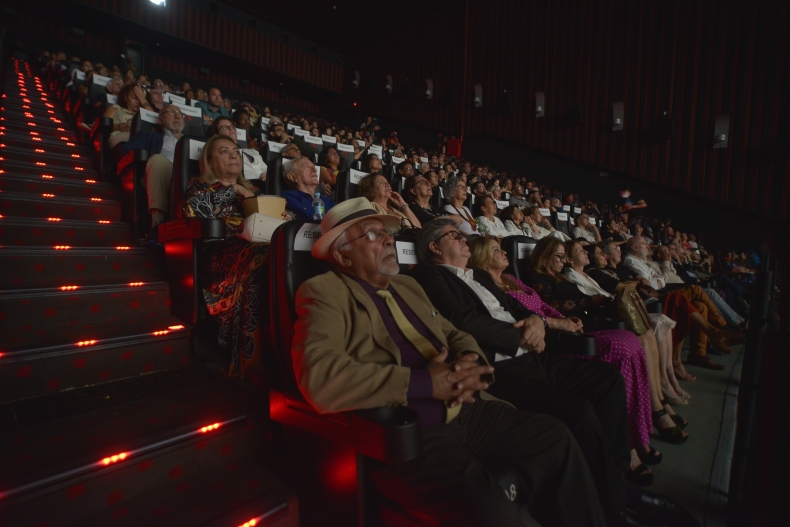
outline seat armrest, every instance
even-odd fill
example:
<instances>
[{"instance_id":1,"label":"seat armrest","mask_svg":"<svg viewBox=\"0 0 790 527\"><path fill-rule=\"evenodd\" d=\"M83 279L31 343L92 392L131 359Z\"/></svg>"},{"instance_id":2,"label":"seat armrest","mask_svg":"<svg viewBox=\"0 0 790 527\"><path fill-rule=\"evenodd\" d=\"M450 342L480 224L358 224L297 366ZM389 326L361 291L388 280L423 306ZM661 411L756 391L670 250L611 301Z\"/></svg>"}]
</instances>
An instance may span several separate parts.
<instances>
[{"instance_id":1,"label":"seat armrest","mask_svg":"<svg viewBox=\"0 0 790 527\"><path fill-rule=\"evenodd\" d=\"M578 355L588 357L592 357L597 356L597 351L595 337L582 333L574 333L565 331L547 330L545 339L546 345L545 352Z\"/></svg>"},{"instance_id":2,"label":"seat armrest","mask_svg":"<svg viewBox=\"0 0 790 527\"><path fill-rule=\"evenodd\" d=\"M196 239L213 240L224 239L226 234L225 223L223 220L195 218L186 218L173 220L160 224L158 232L158 241L161 243L179 239Z\"/></svg>"},{"instance_id":3,"label":"seat armrest","mask_svg":"<svg viewBox=\"0 0 790 527\"><path fill-rule=\"evenodd\" d=\"M367 457L388 463L397 463L412 460L419 456L421 451L419 420L415 411L402 406L394 406L330 414L320 414L299 395L286 394L272 389L270 393L270 416L275 421L311 432L349 447Z\"/></svg>"},{"instance_id":4,"label":"seat armrest","mask_svg":"<svg viewBox=\"0 0 790 527\"><path fill-rule=\"evenodd\" d=\"M663 303L656 299L647 299L645 303L648 313L655 314L663 314Z\"/></svg>"},{"instance_id":5,"label":"seat armrest","mask_svg":"<svg viewBox=\"0 0 790 527\"><path fill-rule=\"evenodd\" d=\"M594 323L596 330L625 330L627 325L623 322L612 318L604 317L596 317Z\"/></svg>"},{"instance_id":6,"label":"seat armrest","mask_svg":"<svg viewBox=\"0 0 790 527\"><path fill-rule=\"evenodd\" d=\"M142 165L146 164L150 157L150 152L144 148L139 150L134 150L134 160L136 165Z\"/></svg>"}]
</instances>

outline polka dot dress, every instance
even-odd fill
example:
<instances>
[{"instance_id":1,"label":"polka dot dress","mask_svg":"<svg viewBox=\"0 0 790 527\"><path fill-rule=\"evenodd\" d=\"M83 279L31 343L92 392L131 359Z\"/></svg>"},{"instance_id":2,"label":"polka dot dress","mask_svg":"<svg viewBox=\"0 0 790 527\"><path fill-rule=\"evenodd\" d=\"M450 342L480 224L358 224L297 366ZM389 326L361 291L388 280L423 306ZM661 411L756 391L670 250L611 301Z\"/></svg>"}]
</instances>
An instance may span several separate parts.
<instances>
[{"instance_id":1,"label":"polka dot dress","mask_svg":"<svg viewBox=\"0 0 790 527\"><path fill-rule=\"evenodd\" d=\"M624 330L607 330L588 333L596 338L597 358L604 362L618 366L625 382L631 448L635 448L649 445L650 436L652 432L651 406L645 352L634 333ZM508 293L530 310L551 318L565 318L561 313L544 302L535 291L511 275L505 275L523 291Z\"/></svg>"}]
</instances>

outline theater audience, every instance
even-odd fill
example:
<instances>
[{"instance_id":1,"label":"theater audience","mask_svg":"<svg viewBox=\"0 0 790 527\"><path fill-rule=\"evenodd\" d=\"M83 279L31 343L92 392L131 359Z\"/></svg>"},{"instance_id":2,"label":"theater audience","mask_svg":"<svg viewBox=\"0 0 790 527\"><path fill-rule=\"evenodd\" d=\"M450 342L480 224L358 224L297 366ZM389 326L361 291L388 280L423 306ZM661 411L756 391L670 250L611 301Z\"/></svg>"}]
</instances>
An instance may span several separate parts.
<instances>
[{"instance_id":1,"label":"theater audience","mask_svg":"<svg viewBox=\"0 0 790 527\"><path fill-rule=\"evenodd\" d=\"M436 219L425 225L418 236L416 250L420 264L408 273L416 279L440 314L457 327L463 327L475 338L489 362L497 367L496 382L488 388L491 394L510 402L523 411L546 413L563 421L570 429L583 451L606 515L613 520L620 514L633 490L629 492L624 476L630 456L624 382L619 372L603 362L566 357L558 353L545 353L547 320L543 315L528 309L514 298L500 290L486 271L467 267L471 255L465 237L451 219Z\"/></svg>"},{"instance_id":2,"label":"theater audience","mask_svg":"<svg viewBox=\"0 0 790 527\"><path fill-rule=\"evenodd\" d=\"M177 141L181 138L184 127L184 115L178 107L173 105L167 105L159 112L158 123L160 130L152 131L142 131L135 134L130 141L123 143L119 149L119 153L122 157L132 150L148 150L149 156L146 167L145 187L148 199L148 209L152 218L152 223L154 227L164 221L169 207L169 194L174 155Z\"/></svg>"},{"instance_id":3,"label":"theater audience","mask_svg":"<svg viewBox=\"0 0 790 527\"><path fill-rule=\"evenodd\" d=\"M309 220L313 219L313 210L312 203L320 183L315 165L307 157L299 156L298 147L289 145L289 151L283 150L282 154L285 159L287 154L297 156L283 161L282 169L286 182L291 188L281 194L287 201L286 209L294 219ZM320 196L324 203L325 214L335 205L335 201L330 196Z\"/></svg>"},{"instance_id":4,"label":"theater audience","mask_svg":"<svg viewBox=\"0 0 790 527\"><path fill-rule=\"evenodd\" d=\"M407 178L404 191L409 202L409 208L422 225L436 218L447 215L444 211L437 210L431 206L430 201L434 191L428 179L422 175L418 175Z\"/></svg>"},{"instance_id":5,"label":"theater audience","mask_svg":"<svg viewBox=\"0 0 790 527\"><path fill-rule=\"evenodd\" d=\"M516 183L513 187L511 196L509 199L509 204L517 206L521 208L527 207L529 204L527 200L524 196L524 187L520 183Z\"/></svg>"},{"instance_id":6,"label":"theater audience","mask_svg":"<svg viewBox=\"0 0 790 527\"><path fill-rule=\"evenodd\" d=\"M324 186L326 195L330 193L337 183L337 177L340 171L341 159L336 146L324 146L318 157L318 165L320 169L320 181Z\"/></svg>"},{"instance_id":7,"label":"theater audience","mask_svg":"<svg viewBox=\"0 0 790 527\"><path fill-rule=\"evenodd\" d=\"M207 141L201 153L200 164L201 176L190 181L181 210L184 216L225 220L226 236L224 240L204 242L199 255L199 277L206 305L212 317L219 325L218 341L221 348L230 355L228 376L243 376L247 369L259 361L265 340L262 326L268 318L269 276L268 258L269 244L252 243L235 236L243 227L244 214L240 201L259 192L243 177L241 153L235 142L227 136L217 135Z\"/></svg>"},{"instance_id":8,"label":"theater audience","mask_svg":"<svg viewBox=\"0 0 790 527\"><path fill-rule=\"evenodd\" d=\"M233 120L236 128L244 130L246 132L247 144L248 148L252 150L258 151L260 147L260 142L262 137L261 130L252 124L252 118L246 109L238 109L233 116Z\"/></svg>"},{"instance_id":9,"label":"theater audience","mask_svg":"<svg viewBox=\"0 0 790 527\"><path fill-rule=\"evenodd\" d=\"M502 210L500 214L503 224L509 235L521 235L531 237L532 232L528 224L524 223L524 216L519 207L515 205L510 205Z\"/></svg>"},{"instance_id":10,"label":"theater audience","mask_svg":"<svg viewBox=\"0 0 790 527\"><path fill-rule=\"evenodd\" d=\"M399 194L393 191L387 178L379 173L371 173L360 180L357 189L357 197L363 197L369 200L374 210L379 214L388 214L397 217L401 222L401 227L405 229L421 227L421 223L409 206Z\"/></svg>"},{"instance_id":11,"label":"theater audience","mask_svg":"<svg viewBox=\"0 0 790 527\"><path fill-rule=\"evenodd\" d=\"M478 229L473 215L464 204L467 198L467 186L465 181L460 177L451 177L447 179L446 188L446 192L445 196L449 199L450 203L444 206L444 210L449 213L454 214L460 217L462 221L459 227L461 231L468 235L479 235Z\"/></svg>"},{"instance_id":12,"label":"theater audience","mask_svg":"<svg viewBox=\"0 0 790 527\"><path fill-rule=\"evenodd\" d=\"M625 381L631 451L631 469L628 479L635 483L649 484L653 480L652 473L640 462L640 457L652 465L661 461L661 454L650 447L650 433L652 429L650 414L650 393L645 353L633 332L621 330L605 330L588 333L596 338L597 358L618 367ZM469 243L471 254L468 264L471 268L485 269L499 288L520 302L527 308L546 317L549 328L575 332L583 332L583 322L575 317L567 318L558 311L545 303L535 291L512 275L504 274L509 262L506 254L494 236L474 237Z\"/></svg>"},{"instance_id":13,"label":"theater audience","mask_svg":"<svg viewBox=\"0 0 790 527\"><path fill-rule=\"evenodd\" d=\"M563 242L571 239L564 233L555 229L541 212L539 205L526 208L524 214L525 218L525 222L529 228L530 236L536 240L540 240L548 236L555 237Z\"/></svg>"},{"instance_id":14,"label":"theater audience","mask_svg":"<svg viewBox=\"0 0 790 527\"><path fill-rule=\"evenodd\" d=\"M321 413L399 405L412 407L420 414L422 453L416 461L393 465L374 465L370 475L376 489L385 496L445 525L501 526L522 524L518 509L492 481L485 464L501 461L515 467L530 484L528 500L531 515L545 525L605 525L605 521L584 458L567 430L550 416L521 413L484 395L493 371L474 339L437 314L422 289L411 278L399 276L393 240L386 229L397 230L401 224L396 216L377 214L366 198L346 200L322 220L322 235L311 250L314 257L331 262L334 270L306 281L297 291L295 335L292 351L296 379L305 398Z\"/></svg>"}]
</instances>

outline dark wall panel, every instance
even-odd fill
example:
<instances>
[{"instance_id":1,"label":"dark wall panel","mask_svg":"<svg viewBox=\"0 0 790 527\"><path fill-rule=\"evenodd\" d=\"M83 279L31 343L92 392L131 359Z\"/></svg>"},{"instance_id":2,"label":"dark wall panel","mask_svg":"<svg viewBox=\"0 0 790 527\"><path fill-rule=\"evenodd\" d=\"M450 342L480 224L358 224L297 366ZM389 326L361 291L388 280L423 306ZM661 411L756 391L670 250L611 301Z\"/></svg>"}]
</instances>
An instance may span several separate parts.
<instances>
[{"instance_id":1,"label":"dark wall panel","mask_svg":"<svg viewBox=\"0 0 790 527\"><path fill-rule=\"evenodd\" d=\"M787 154L790 81L790 2L717 0L642 2L622 0L540 2L536 1L468 0L406 26L398 35L375 42L347 58L346 78L355 70L376 80L374 93L352 90L346 102L359 101L362 109L381 116L461 134L498 137L626 175L678 189L776 218L788 218L790 167ZM396 89L407 76L420 86L424 77L433 78L437 100L426 102L419 89L411 99L383 94L384 74L393 73ZM729 148L712 149L714 122L718 115L730 115ZM654 132L664 111L673 116L672 140L659 139ZM625 102L625 130L611 131L612 103ZM546 118L534 118L534 92L546 93ZM473 84L483 85L484 106L476 110L471 104ZM568 123L565 111L578 104L582 110L581 124ZM446 89L453 89L460 99L453 106L439 101ZM497 102L507 89L512 105L510 111L499 110Z\"/></svg>"}]
</instances>

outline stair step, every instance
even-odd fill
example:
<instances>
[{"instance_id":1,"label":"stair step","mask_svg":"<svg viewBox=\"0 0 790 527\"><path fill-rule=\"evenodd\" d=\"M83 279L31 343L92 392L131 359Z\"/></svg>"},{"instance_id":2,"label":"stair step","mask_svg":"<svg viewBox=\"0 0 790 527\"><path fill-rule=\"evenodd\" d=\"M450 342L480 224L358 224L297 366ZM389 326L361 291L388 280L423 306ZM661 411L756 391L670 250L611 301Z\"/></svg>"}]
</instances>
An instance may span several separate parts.
<instances>
[{"instance_id":1,"label":"stair step","mask_svg":"<svg viewBox=\"0 0 790 527\"><path fill-rule=\"evenodd\" d=\"M67 285L105 285L134 282L156 282L165 280L164 265L161 251L136 246L126 251L119 251L113 248L74 248L64 251L46 247L0 247L0 261L5 262L4 272L0 274L0 290L46 288L59 287Z\"/></svg>"},{"instance_id":2,"label":"stair step","mask_svg":"<svg viewBox=\"0 0 790 527\"><path fill-rule=\"evenodd\" d=\"M33 163L24 163L13 161L11 162L5 161L0 169L0 175L5 173L27 175L40 177L46 175L50 175L54 177L59 177L73 179L81 181L97 181L101 180L97 171L90 169L77 170L58 166L40 166Z\"/></svg>"},{"instance_id":3,"label":"stair step","mask_svg":"<svg viewBox=\"0 0 790 527\"><path fill-rule=\"evenodd\" d=\"M0 117L0 132L19 133L31 136L35 136L55 138L65 142L77 142L77 137L75 132L65 125L39 126L32 126L22 121L11 119L11 120Z\"/></svg>"},{"instance_id":4,"label":"stair step","mask_svg":"<svg viewBox=\"0 0 790 527\"><path fill-rule=\"evenodd\" d=\"M0 291L0 333L5 334L4 351L56 345L72 345L77 342L92 340L99 341L127 333L122 328L136 328L138 332L149 332L168 329L162 322L170 319L168 284L164 282L153 282L140 285L123 284L88 286L65 286L54 288ZM177 324L172 320L169 325Z\"/></svg>"},{"instance_id":5,"label":"stair step","mask_svg":"<svg viewBox=\"0 0 790 527\"><path fill-rule=\"evenodd\" d=\"M80 345L74 344L3 353L0 362L0 373L4 380L0 388L0 402L8 402L76 388L145 373L176 368L189 364L189 334L177 319L164 317L158 321L162 329L157 336L150 332L135 334L131 332L120 337L97 340L95 344ZM177 324L169 327L182 327L170 331L167 324Z\"/></svg>"},{"instance_id":6,"label":"stair step","mask_svg":"<svg viewBox=\"0 0 790 527\"><path fill-rule=\"evenodd\" d=\"M6 217L29 218L53 218L89 221L116 221L120 219L120 206L115 200L103 200L97 197L88 198L78 197L65 197L47 193L38 194L10 192L0 192L0 214Z\"/></svg>"},{"instance_id":7,"label":"stair step","mask_svg":"<svg viewBox=\"0 0 790 527\"><path fill-rule=\"evenodd\" d=\"M115 222L108 224L99 224L95 221L64 220L59 222L50 222L44 219L3 217L0 221L0 246L97 247L128 247L130 240L130 234L128 225L120 222Z\"/></svg>"},{"instance_id":8,"label":"stair step","mask_svg":"<svg viewBox=\"0 0 790 527\"><path fill-rule=\"evenodd\" d=\"M28 168L33 167L39 167L43 170L50 170L73 171L83 174L92 170L92 163L85 155L80 158L71 160L60 157L39 157L33 153L27 152L14 152L6 153L3 148L0 152L0 162L3 162L3 166Z\"/></svg>"},{"instance_id":9,"label":"stair step","mask_svg":"<svg viewBox=\"0 0 790 527\"><path fill-rule=\"evenodd\" d=\"M13 524L27 525L31 515L40 514L36 521L51 521L50 525L101 525L105 522L77 521L79 517L101 514L124 517L116 512L126 501L132 502L159 486L172 506L180 501L168 493L173 491L186 496L194 480L208 471L219 475L241 469L245 450L254 452L258 430L251 426L247 416L252 405L251 395L233 383L219 377L191 379L189 375L179 377L177 371L140 376L30 400L13 403L12 414L25 416L25 409L43 410L46 420L39 423L18 426L0 435L0 462L4 468L0 478L0 514ZM52 420L59 407L69 417ZM122 453L126 456L114 462L110 457ZM120 398L121 404L105 403ZM81 408L76 413L71 410L75 404ZM219 424L208 431L204 427Z\"/></svg>"},{"instance_id":10,"label":"stair step","mask_svg":"<svg viewBox=\"0 0 790 527\"><path fill-rule=\"evenodd\" d=\"M25 145L29 144L33 148L42 148L46 149L63 148L76 148L81 153L90 154L92 151L80 143L73 134L69 135L68 133L56 129L43 134L36 130L36 134L31 134L29 129L21 129L15 126L0 126L0 140L11 142L12 141L20 145ZM66 130L64 127L60 130Z\"/></svg>"},{"instance_id":11,"label":"stair step","mask_svg":"<svg viewBox=\"0 0 790 527\"><path fill-rule=\"evenodd\" d=\"M33 107L25 108L23 106L32 106L25 104L19 107L15 107L5 103L0 111L0 116L4 116L7 121L15 120L26 124L31 122L35 123L37 127L47 127L51 126L60 127L64 127L64 123L68 123L68 118L64 115L58 115L55 110L46 107L38 108Z\"/></svg>"},{"instance_id":12,"label":"stair step","mask_svg":"<svg viewBox=\"0 0 790 527\"><path fill-rule=\"evenodd\" d=\"M72 154L77 153L89 159L92 154L90 150L78 143L67 143L59 139L55 140L41 141L34 141L29 134L15 133L8 132L0 140L0 144L4 144L8 147L16 148L25 151L44 155L55 154L70 157ZM34 152L37 150L44 150L44 152Z\"/></svg>"},{"instance_id":13,"label":"stair step","mask_svg":"<svg viewBox=\"0 0 790 527\"><path fill-rule=\"evenodd\" d=\"M42 166L61 167L69 168L80 167L84 170L92 168L91 156L79 153L75 149L71 149L73 153L59 154L48 151L48 147L43 147L35 149L22 148L10 146L0 147L0 160L4 161L22 163L31 163L37 166L41 166L41 162L46 164ZM40 149L40 153L35 151Z\"/></svg>"},{"instance_id":14,"label":"stair step","mask_svg":"<svg viewBox=\"0 0 790 527\"><path fill-rule=\"evenodd\" d=\"M105 201L115 199L117 192L112 184L99 182L88 183L84 180L51 176L46 177L40 176L4 173L0 179L0 192L34 193L40 195L45 193L54 194L60 197L79 197L83 198L98 197Z\"/></svg>"},{"instance_id":15,"label":"stair step","mask_svg":"<svg viewBox=\"0 0 790 527\"><path fill-rule=\"evenodd\" d=\"M7 92L0 105L3 110L8 109L30 110L43 111L53 110L57 114L64 115L59 105L50 98L43 99L40 93L35 88L27 89L27 95L23 97L18 89Z\"/></svg>"},{"instance_id":16,"label":"stair step","mask_svg":"<svg viewBox=\"0 0 790 527\"><path fill-rule=\"evenodd\" d=\"M20 218L24 217L35 218L55 218L75 220L111 222L120 219L120 205L113 199L105 200L92 194L88 197L79 197L63 196L52 193L7 192L0 192L0 212L3 216Z\"/></svg>"}]
</instances>

